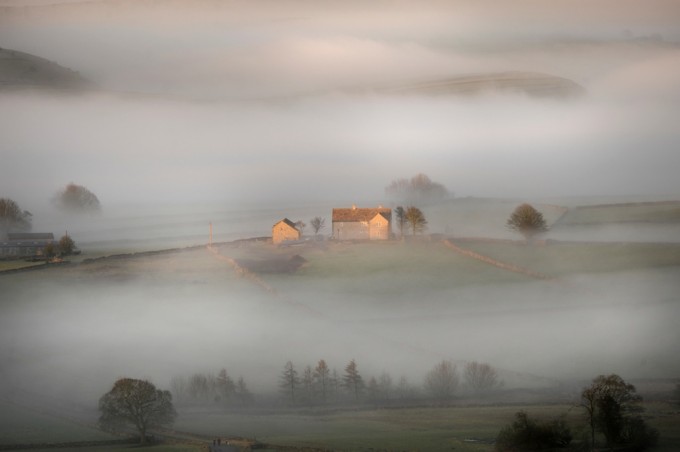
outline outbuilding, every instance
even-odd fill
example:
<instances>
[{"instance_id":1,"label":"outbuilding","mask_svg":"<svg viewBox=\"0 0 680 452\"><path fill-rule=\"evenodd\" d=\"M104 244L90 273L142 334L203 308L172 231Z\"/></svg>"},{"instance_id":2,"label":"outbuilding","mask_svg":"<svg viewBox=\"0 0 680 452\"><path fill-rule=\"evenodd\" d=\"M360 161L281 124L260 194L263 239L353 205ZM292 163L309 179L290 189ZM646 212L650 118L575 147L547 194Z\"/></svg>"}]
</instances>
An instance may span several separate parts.
<instances>
[{"instance_id":1,"label":"outbuilding","mask_svg":"<svg viewBox=\"0 0 680 452\"><path fill-rule=\"evenodd\" d=\"M287 218L285 218L273 225L272 230L272 240L274 244L279 244L287 241L291 241L300 240L301 234L293 222Z\"/></svg>"}]
</instances>

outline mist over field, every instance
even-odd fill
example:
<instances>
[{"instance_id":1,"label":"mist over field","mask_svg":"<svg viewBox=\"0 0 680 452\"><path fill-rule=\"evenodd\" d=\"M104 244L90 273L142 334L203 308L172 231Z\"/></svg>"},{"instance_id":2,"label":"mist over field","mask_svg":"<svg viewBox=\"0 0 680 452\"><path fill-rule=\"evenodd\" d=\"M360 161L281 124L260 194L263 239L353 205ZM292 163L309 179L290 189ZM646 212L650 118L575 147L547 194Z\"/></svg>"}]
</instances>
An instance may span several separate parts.
<instances>
[{"instance_id":1,"label":"mist over field","mask_svg":"<svg viewBox=\"0 0 680 452\"><path fill-rule=\"evenodd\" d=\"M659 1L657 6L617 5L612 17L606 1L586 6L577 17L569 2L521 2L501 9L489 3L403 3L398 6L329 3L324 7L302 3L111 1L23 8L3 7L0 17L1 47L31 53L77 71L100 88L82 94L2 90L0 104L3 164L0 175L0 191L32 209L38 209L55 190L72 179L92 189L106 206L121 203L227 202L240 205L295 200L375 201L392 179L424 172L460 196L676 195L679 191L675 170L680 162L676 151L680 58L679 38L673 19L677 4ZM585 95L575 99L532 98L517 92L482 92L477 96L387 95L379 91L385 87L440 80L456 76L510 71L535 72L567 78L585 88Z\"/></svg>"},{"instance_id":2,"label":"mist over field","mask_svg":"<svg viewBox=\"0 0 680 452\"><path fill-rule=\"evenodd\" d=\"M452 237L521 238L506 227L507 217L520 202L534 201L552 226L569 206L680 199L680 26L680 3L673 1L536 1L370 2L123 0L88 1L0 0L0 48L35 55L76 72L90 83L77 89L4 81L8 61L0 60L0 198L11 198L33 214L33 232L69 233L84 252L81 258L207 244L210 222L216 243L271 235L271 226L285 216L294 221L324 216L329 236L332 207L392 205L384 190L393 180L423 173L450 190L450 199L423 207L431 233ZM461 257L434 240L425 243L427 259L415 243L395 243L378 250L320 241L298 252L312 262L296 273L263 276L275 291L267 291L202 249L0 275L0 388L91 406L118 377L148 378L166 389L174 376L227 369L232 377L243 376L255 394L275 394L282 367L290 359L299 369L323 359L340 372L352 358L366 377L386 372L420 386L427 371L440 360L489 362L499 369L507 388L556 387L615 372L632 379L678 377L679 311L678 220L577 223L551 229L548 239L609 243L608 257L588 255L588 243L563 259L516 252L524 266L555 278L533 279ZM70 215L57 210L52 199L70 181L87 187L102 201L100 214ZM468 92L435 92L436 82L501 75L516 77L510 90L477 85ZM222 255L247 260L274 251L223 244ZM536 97L527 87L543 76L551 88ZM618 242L654 245L630 251Z\"/></svg>"}]
</instances>

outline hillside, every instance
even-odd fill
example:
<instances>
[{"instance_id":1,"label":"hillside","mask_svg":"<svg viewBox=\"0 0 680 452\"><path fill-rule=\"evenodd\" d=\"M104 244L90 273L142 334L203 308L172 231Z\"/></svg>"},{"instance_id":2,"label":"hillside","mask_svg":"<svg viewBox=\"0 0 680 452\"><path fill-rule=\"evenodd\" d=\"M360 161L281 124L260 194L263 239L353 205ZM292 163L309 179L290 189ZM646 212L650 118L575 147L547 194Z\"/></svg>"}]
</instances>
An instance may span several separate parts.
<instances>
[{"instance_id":1,"label":"hillside","mask_svg":"<svg viewBox=\"0 0 680 452\"><path fill-rule=\"evenodd\" d=\"M388 94L425 95L437 96L442 95L475 95L492 92L501 92L520 93L535 97L567 98L579 96L585 94L585 89L571 80L553 75L531 72L509 71L510 72L472 74L456 76L438 80L400 85L391 87L377 89L376 92Z\"/></svg>"},{"instance_id":2,"label":"hillside","mask_svg":"<svg viewBox=\"0 0 680 452\"><path fill-rule=\"evenodd\" d=\"M13 50L0 48L0 89L6 89L32 87L68 89L78 89L87 87L91 84L77 72L49 60L26 53Z\"/></svg>"}]
</instances>

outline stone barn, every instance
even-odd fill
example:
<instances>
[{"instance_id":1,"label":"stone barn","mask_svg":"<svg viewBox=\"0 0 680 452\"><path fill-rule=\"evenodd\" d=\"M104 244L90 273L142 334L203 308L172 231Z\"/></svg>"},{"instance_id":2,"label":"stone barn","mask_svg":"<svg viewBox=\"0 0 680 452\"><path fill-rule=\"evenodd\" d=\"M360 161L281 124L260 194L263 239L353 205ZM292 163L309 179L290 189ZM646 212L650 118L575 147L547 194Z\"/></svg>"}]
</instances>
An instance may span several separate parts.
<instances>
[{"instance_id":1,"label":"stone barn","mask_svg":"<svg viewBox=\"0 0 680 452\"><path fill-rule=\"evenodd\" d=\"M279 244L286 241L292 241L299 240L301 236L300 232L292 221L286 218L283 219L272 226L272 240L274 244Z\"/></svg>"},{"instance_id":2,"label":"stone barn","mask_svg":"<svg viewBox=\"0 0 680 452\"><path fill-rule=\"evenodd\" d=\"M335 208L332 212L332 238L338 240L388 240L391 236L391 209L382 207L372 208L358 208L354 206L350 208Z\"/></svg>"}]
</instances>

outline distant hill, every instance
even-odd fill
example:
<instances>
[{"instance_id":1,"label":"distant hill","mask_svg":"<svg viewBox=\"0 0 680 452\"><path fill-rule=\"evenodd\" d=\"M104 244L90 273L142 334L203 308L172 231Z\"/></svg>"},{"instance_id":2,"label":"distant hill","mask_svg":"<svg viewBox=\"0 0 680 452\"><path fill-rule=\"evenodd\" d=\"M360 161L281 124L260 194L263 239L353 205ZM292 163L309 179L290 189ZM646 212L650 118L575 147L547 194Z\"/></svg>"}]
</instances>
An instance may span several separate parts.
<instances>
[{"instance_id":1,"label":"distant hill","mask_svg":"<svg viewBox=\"0 0 680 452\"><path fill-rule=\"evenodd\" d=\"M0 90L4 89L34 87L68 89L78 89L88 87L92 84L77 72L51 61L23 52L0 48Z\"/></svg>"},{"instance_id":2,"label":"distant hill","mask_svg":"<svg viewBox=\"0 0 680 452\"><path fill-rule=\"evenodd\" d=\"M476 95L491 92L511 92L522 93L534 97L541 97L562 98L577 97L585 94L585 89L575 82L569 79L547 74L532 72L512 71L508 72L471 74L449 77L444 79L400 85L389 87L380 87L375 89L377 93L416 95Z\"/></svg>"}]
</instances>

